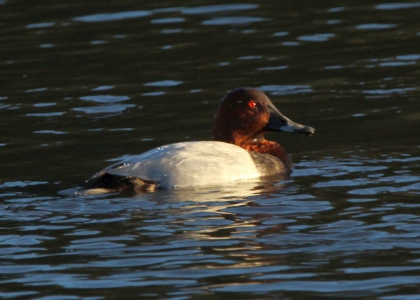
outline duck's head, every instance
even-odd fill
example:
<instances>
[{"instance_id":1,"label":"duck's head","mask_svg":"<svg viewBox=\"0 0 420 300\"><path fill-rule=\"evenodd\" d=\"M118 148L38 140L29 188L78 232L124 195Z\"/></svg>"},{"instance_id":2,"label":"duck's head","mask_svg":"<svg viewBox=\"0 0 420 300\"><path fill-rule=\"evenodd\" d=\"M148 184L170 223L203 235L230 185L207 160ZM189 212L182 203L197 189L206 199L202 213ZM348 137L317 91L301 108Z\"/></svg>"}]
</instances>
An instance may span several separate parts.
<instances>
[{"instance_id":1,"label":"duck's head","mask_svg":"<svg viewBox=\"0 0 420 300\"><path fill-rule=\"evenodd\" d=\"M273 131L295 133L303 133L310 137L315 132L314 128L293 122L281 113L264 93L254 88L237 88L229 93L223 98L218 107L213 131L215 140L241 145L245 142L257 141L263 139L266 132Z\"/></svg>"}]
</instances>

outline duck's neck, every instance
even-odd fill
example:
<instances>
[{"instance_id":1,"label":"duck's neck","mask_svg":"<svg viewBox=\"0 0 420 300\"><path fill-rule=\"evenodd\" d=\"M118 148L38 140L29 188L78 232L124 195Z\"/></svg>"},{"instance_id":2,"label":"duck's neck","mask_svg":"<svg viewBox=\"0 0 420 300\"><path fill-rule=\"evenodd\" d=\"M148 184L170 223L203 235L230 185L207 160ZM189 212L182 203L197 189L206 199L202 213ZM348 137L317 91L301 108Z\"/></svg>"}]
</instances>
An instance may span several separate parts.
<instances>
[{"instance_id":1,"label":"duck's neck","mask_svg":"<svg viewBox=\"0 0 420 300\"><path fill-rule=\"evenodd\" d=\"M256 140L251 141L247 140L241 143L239 146L249 151L264 154L268 154L273 156L281 160L288 169L293 169L293 164L291 160L290 156L284 148L279 144L273 141L269 141L264 139Z\"/></svg>"},{"instance_id":2,"label":"duck's neck","mask_svg":"<svg viewBox=\"0 0 420 300\"><path fill-rule=\"evenodd\" d=\"M273 141L264 140L263 131L260 136L254 133L252 139L248 137L244 134L238 133L222 130L216 125L221 125L218 123L216 123L214 134L214 140L234 144L243 148L249 151L264 154L268 154L273 156L277 158L283 162L286 167L290 170L293 168L293 164L291 160L290 156L284 148L279 144ZM225 126L227 124L221 124Z\"/></svg>"}]
</instances>

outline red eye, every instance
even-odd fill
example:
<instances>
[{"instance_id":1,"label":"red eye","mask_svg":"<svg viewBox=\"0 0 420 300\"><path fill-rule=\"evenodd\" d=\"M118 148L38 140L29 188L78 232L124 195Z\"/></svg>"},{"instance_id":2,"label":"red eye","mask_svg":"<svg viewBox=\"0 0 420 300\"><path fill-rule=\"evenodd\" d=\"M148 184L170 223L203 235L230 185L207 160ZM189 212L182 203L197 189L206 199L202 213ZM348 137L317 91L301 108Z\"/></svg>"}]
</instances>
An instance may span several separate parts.
<instances>
[{"instance_id":1,"label":"red eye","mask_svg":"<svg viewBox=\"0 0 420 300\"><path fill-rule=\"evenodd\" d=\"M256 108L257 104L255 100L251 100L248 102L248 106L253 109Z\"/></svg>"}]
</instances>

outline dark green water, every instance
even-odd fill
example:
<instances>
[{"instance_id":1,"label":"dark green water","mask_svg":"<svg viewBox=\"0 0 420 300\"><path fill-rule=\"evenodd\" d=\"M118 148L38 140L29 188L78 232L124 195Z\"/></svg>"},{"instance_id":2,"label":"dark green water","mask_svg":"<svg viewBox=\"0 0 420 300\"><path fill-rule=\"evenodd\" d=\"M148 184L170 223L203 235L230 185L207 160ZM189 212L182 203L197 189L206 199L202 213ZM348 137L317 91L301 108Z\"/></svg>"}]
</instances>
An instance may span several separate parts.
<instances>
[{"instance_id":1,"label":"dark green water","mask_svg":"<svg viewBox=\"0 0 420 300\"><path fill-rule=\"evenodd\" d=\"M310 298L399 299L420 299L420 141L419 126L420 2L340 1L272 1L232 3L224 1L165 1L142 3L135 1L0 1L0 297L26 299L306 299ZM317 128L313 138L283 134L270 134L269 138L279 141L292 155L296 167L291 180L270 185L260 183L196 190L161 191L129 198L118 194L99 197L65 197L59 192L75 187L111 162L130 154L138 154L158 146L179 141L211 139L214 112L219 101L227 91L240 86L257 87L264 91L284 114L296 121Z\"/></svg>"}]
</instances>

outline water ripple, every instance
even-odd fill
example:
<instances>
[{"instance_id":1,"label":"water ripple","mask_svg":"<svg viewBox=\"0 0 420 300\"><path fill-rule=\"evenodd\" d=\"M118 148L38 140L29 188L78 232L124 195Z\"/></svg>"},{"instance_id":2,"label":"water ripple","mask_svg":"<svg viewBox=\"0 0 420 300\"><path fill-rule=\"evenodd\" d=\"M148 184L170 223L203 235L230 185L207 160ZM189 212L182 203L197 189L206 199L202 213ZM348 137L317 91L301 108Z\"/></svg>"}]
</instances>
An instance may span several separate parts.
<instances>
[{"instance_id":1,"label":"water ripple","mask_svg":"<svg viewBox=\"0 0 420 300\"><path fill-rule=\"evenodd\" d=\"M122 20L127 19L140 18L150 16L152 13L149 11L140 10L136 11L128 11L122 12L108 13L96 14L84 16L76 17L72 19L76 21L87 22L106 22Z\"/></svg>"},{"instance_id":2,"label":"water ripple","mask_svg":"<svg viewBox=\"0 0 420 300\"><path fill-rule=\"evenodd\" d=\"M202 24L205 25L236 25L238 26L243 25L247 25L252 23L261 22L265 22L269 20L267 18L253 17L238 16L236 17L232 17L216 18L209 20L203 21Z\"/></svg>"},{"instance_id":3,"label":"water ripple","mask_svg":"<svg viewBox=\"0 0 420 300\"><path fill-rule=\"evenodd\" d=\"M404 9L415 8L420 7L420 3L418 2L414 2L412 3L389 3L376 5L375 8L379 10L391 10Z\"/></svg>"},{"instance_id":4,"label":"water ripple","mask_svg":"<svg viewBox=\"0 0 420 300\"><path fill-rule=\"evenodd\" d=\"M235 12L243 10L249 10L258 8L260 6L257 4L223 4L219 5L215 5L201 6L183 9L182 12L184 14L192 14L190 15L199 14L205 14L224 13L232 11Z\"/></svg>"}]
</instances>

